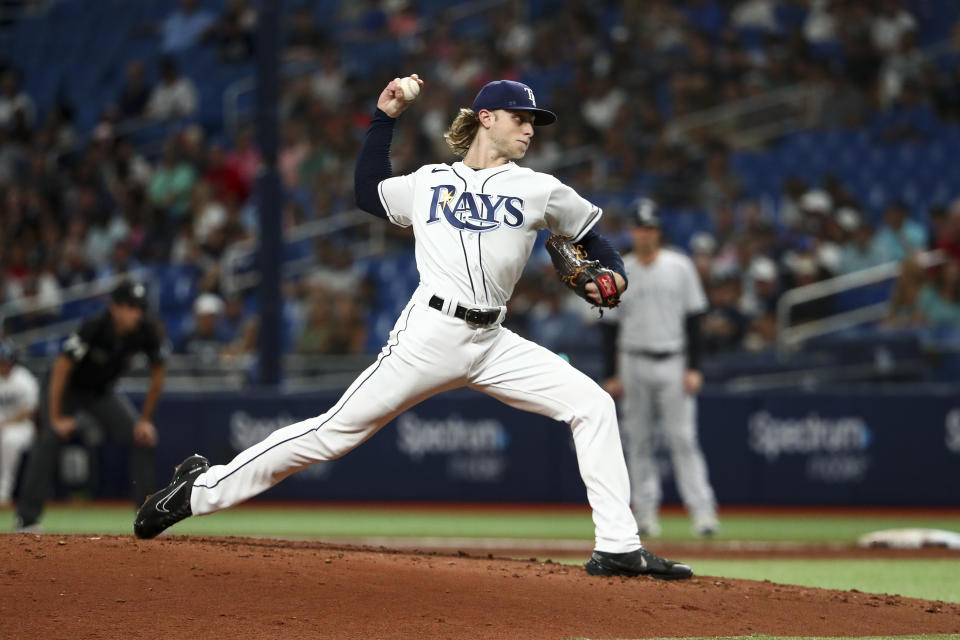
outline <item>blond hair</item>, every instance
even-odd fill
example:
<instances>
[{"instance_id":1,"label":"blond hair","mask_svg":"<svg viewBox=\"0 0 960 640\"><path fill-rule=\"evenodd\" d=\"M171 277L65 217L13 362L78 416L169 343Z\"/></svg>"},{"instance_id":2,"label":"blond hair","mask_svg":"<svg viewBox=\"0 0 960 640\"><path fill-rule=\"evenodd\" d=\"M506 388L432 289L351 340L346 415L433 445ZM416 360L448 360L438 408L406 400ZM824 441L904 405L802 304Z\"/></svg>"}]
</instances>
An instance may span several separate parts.
<instances>
[{"instance_id":1,"label":"blond hair","mask_svg":"<svg viewBox=\"0 0 960 640\"><path fill-rule=\"evenodd\" d=\"M478 116L470 108L461 108L458 114L444 135L444 139L455 155L462 157L466 154L479 128L480 122Z\"/></svg>"}]
</instances>

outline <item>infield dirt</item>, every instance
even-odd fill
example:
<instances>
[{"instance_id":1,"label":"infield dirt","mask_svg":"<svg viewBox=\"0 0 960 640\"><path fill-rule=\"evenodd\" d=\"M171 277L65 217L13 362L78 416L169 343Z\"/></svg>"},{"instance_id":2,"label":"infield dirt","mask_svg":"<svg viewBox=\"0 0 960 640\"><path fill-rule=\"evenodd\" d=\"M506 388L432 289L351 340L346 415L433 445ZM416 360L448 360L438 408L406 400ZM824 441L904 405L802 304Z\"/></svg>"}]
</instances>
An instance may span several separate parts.
<instances>
[{"instance_id":1,"label":"infield dirt","mask_svg":"<svg viewBox=\"0 0 960 640\"><path fill-rule=\"evenodd\" d=\"M148 542L130 537L9 534L0 536L0 638L62 638L70 640L155 637L318 638L514 639L623 638L750 635L879 636L931 633L960 633L960 605L907 598L700 576L687 581L664 582L646 578L595 578L576 566L461 553L414 552L259 539L162 537ZM652 548L668 556L668 548Z\"/></svg>"}]
</instances>

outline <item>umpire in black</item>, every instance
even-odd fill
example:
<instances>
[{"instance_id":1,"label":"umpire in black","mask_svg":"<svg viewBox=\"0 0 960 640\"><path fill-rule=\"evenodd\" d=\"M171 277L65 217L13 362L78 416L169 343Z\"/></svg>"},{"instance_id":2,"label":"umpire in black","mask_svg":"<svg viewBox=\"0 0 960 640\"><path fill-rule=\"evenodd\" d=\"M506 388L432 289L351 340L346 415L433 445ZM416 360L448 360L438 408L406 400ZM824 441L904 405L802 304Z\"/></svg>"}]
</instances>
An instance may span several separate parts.
<instances>
[{"instance_id":1,"label":"umpire in black","mask_svg":"<svg viewBox=\"0 0 960 640\"><path fill-rule=\"evenodd\" d=\"M28 461L17 507L17 530L35 529L43 510L44 502L52 496L56 461L61 444L76 433L96 428L117 443L131 448L132 497L139 506L156 487L155 450L157 433L151 419L160 395L165 374L165 352L156 324L145 315L147 304L144 284L124 280L112 292L108 309L85 320L77 331L66 340L41 391L40 408L40 433ZM127 370L131 357L143 352L150 361L151 383L139 417L129 399L114 391L113 384Z\"/></svg>"}]
</instances>

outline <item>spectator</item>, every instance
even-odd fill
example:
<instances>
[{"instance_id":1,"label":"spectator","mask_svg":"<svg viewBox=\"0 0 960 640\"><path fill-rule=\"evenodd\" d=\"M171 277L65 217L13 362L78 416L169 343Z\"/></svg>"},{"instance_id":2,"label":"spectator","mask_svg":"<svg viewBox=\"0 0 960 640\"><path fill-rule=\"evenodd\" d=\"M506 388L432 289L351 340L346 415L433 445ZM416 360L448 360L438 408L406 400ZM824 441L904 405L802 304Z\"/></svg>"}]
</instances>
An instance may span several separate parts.
<instances>
[{"instance_id":1,"label":"spectator","mask_svg":"<svg viewBox=\"0 0 960 640\"><path fill-rule=\"evenodd\" d=\"M748 317L753 317L775 313L776 304L780 296L779 275L776 263L768 257L760 255L754 258L742 278L742 292L738 308Z\"/></svg>"},{"instance_id":2,"label":"spectator","mask_svg":"<svg viewBox=\"0 0 960 640\"><path fill-rule=\"evenodd\" d=\"M228 342L220 331L219 321L224 309L224 303L220 297L211 293L203 293L196 298L193 307L193 328L183 336L176 346L175 352L190 356L195 371L210 369L218 364L221 352Z\"/></svg>"},{"instance_id":3,"label":"spectator","mask_svg":"<svg viewBox=\"0 0 960 640\"><path fill-rule=\"evenodd\" d=\"M177 150L172 143L168 141L163 150L160 164L154 172L148 188L148 197L155 206L171 211L176 217L180 217L187 209L190 193L196 179L195 169L188 163L179 158Z\"/></svg>"},{"instance_id":4,"label":"spectator","mask_svg":"<svg viewBox=\"0 0 960 640\"><path fill-rule=\"evenodd\" d=\"M810 9L803 26L803 36L810 45L819 45L834 42L838 39L837 18L832 14L830 0L811 0Z\"/></svg>"},{"instance_id":5,"label":"spectator","mask_svg":"<svg viewBox=\"0 0 960 640\"><path fill-rule=\"evenodd\" d=\"M699 231L692 235L689 242L689 252L702 284L705 288L709 281L713 266L713 262L717 246L716 240L713 235L705 231Z\"/></svg>"},{"instance_id":6,"label":"spectator","mask_svg":"<svg viewBox=\"0 0 960 640\"><path fill-rule=\"evenodd\" d=\"M934 281L925 285L920 291L918 304L920 313L927 324L936 327L947 327L960 328L960 262L950 260L937 269Z\"/></svg>"},{"instance_id":7,"label":"spectator","mask_svg":"<svg viewBox=\"0 0 960 640\"><path fill-rule=\"evenodd\" d=\"M212 38L216 43L220 59L227 62L238 62L248 60L253 56L254 48L254 35L257 19L256 10L250 5L248 0L227 0L227 4L218 20L209 33Z\"/></svg>"},{"instance_id":8,"label":"spectator","mask_svg":"<svg viewBox=\"0 0 960 640\"><path fill-rule=\"evenodd\" d=\"M252 132L249 126L239 127L235 135L232 148L225 155L224 162L235 170L240 176L247 193L251 192L260 166L260 156L253 143Z\"/></svg>"},{"instance_id":9,"label":"spectator","mask_svg":"<svg viewBox=\"0 0 960 640\"><path fill-rule=\"evenodd\" d=\"M839 273L849 273L879 265L886 261L886 257L882 248L875 240L872 225L856 211L850 208L841 208L837 213L837 224L849 234L848 239L841 248L839 267Z\"/></svg>"},{"instance_id":10,"label":"spectator","mask_svg":"<svg viewBox=\"0 0 960 640\"><path fill-rule=\"evenodd\" d=\"M295 349L297 354L317 356L329 353L333 330L331 312L331 302L329 298L322 295L314 295L309 298L306 315L302 330L296 342Z\"/></svg>"},{"instance_id":11,"label":"spectator","mask_svg":"<svg viewBox=\"0 0 960 640\"><path fill-rule=\"evenodd\" d=\"M777 306L781 293L778 270L774 262L767 257L759 257L752 263L748 272L751 295L741 302L741 308L749 319L743 343L745 348L752 351L757 351L773 346L777 336Z\"/></svg>"},{"instance_id":12,"label":"spectator","mask_svg":"<svg viewBox=\"0 0 960 640\"><path fill-rule=\"evenodd\" d=\"M179 8L167 16L160 25L161 35L161 51L167 54L176 53L187 50L197 45L216 21L216 15L199 7L199 0L180 0Z\"/></svg>"},{"instance_id":13,"label":"spectator","mask_svg":"<svg viewBox=\"0 0 960 640\"><path fill-rule=\"evenodd\" d=\"M161 58L160 65L161 80L153 89L150 95L146 110L147 116L152 119L163 120L191 117L196 112L198 101L196 88L190 79L180 75L177 67L172 58Z\"/></svg>"},{"instance_id":14,"label":"spectator","mask_svg":"<svg viewBox=\"0 0 960 640\"><path fill-rule=\"evenodd\" d=\"M213 144L207 148L205 167L203 179L212 189L213 197L220 202L226 202L233 199L243 203L249 195L250 184L241 172L241 167L235 163L228 162L223 150L220 146Z\"/></svg>"},{"instance_id":15,"label":"spectator","mask_svg":"<svg viewBox=\"0 0 960 640\"><path fill-rule=\"evenodd\" d=\"M790 288L802 287L818 282L821 278L821 272L816 255L811 251L802 250L789 252L784 257L784 262L789 271L786 285ZM793 306L789 320L791 324L799 324L822 319L829 316L833 311L833 303L829 297L821 297Z\"/></svg>"},{"instance_id":16,"label":"spectator","mask_svg":"<svg viewBox=\"0 0 960 640\"><path fill-rule=\"evenodd\" d=\"M736 173L729 167L729 152L725 144L715 140L708 145L705 175L700 184L698 201L701 209L711 211L727 203L736 202L742 194L742 184Z\"/></svg>"},{"instance_id":17,"label":"spectator","mask_svg":"<svg viewBox=\"0 0 960 640\"><path fill-rule=\"evenodd\" d=\"M199 244L204 245L213 233L221 228L226 224L227 216L226 208L220 201L213 197L211 186L208 182L200 181L194 185L191 195L191 216L193 220L193 236Z\"/></svg>"},{"instance_id":18,"label":"spectator","mask_svg":"<svg viewBox=\"0 0 960 640\"><path fill-rule=\"evenodd\" d=\"M715 354L735 350L741 345L749 321L738 308L738 302L741 295L740 279L737 273L731 270L714 272L706 291L709 303L709 310L704 314L701 324L704 354Z\"/></svg>"},{"instance_id":19,"label":"spectator","mask_svg":"<svg viewBox=\"0 0 960 640\"><path fill-rule=\"evenodd\" d=\"M367 324L359 306L353 298L346 296L337 296L333 302L333 312L334 322L328 345L328 353L338 355L347 355L363 353L368 333Z\"/></svg>"},{"instance_id":20,"label":"spectator","mask_svg":"<svg viewBox=\"0 0 960 640\"><path fill-rule=\"evenodd\" d=\"M884 53L893 51L899 46L903 36L909 33L914 33L917 28L917 21L909 12L904 9L900 0L879 0L879 11L875 16L871 25L871 37L874 47L879 51Z\"/></svg>"},{"instance_id":21,"label":"spectator","mask_svg":"<svg viewBox=\"0 0 960 640\"><path fill-rule=\"evenodd\" d=\"M884 223L877 233L875 241L881 254L889 261L900 261L918 251L923 251L927 245L926 230L923 226L908 217L908 210L906 204L898 200L888 205L884 213Z\"/></svg>"},{"instance_id":22,"label":"spectator","mask_svg":"<svg viewBox=\"0 0 960 640\"><path fill-rule=\"evenodd\" d=\"M121 136L114 139L111 150L101 169L104 180L112 196L119 201L124 197L119 194L128 189L134 189L141 190L149 185L152 174L152 168L146 157L137 151L129 138Z\"/></svg>"},{"instance_id":23,"label":"spectator","mask_svg":"<svg viewBox=\"0 0 960 640\"><path fill-rule=\"evenodd\" d=\"M917 47L915 32L909 31L901 36L896 48L889 52L884 61L880 76L881 104L890 105L900 98L904 88L907 83L919 84L923 82L928 68L928 61L924 53Z\"/></svg>"},{"instance_id":24,"label":"spectator","mask_svg":"<svg viewBox=\"0 0 960 640\"><path fill-rule=\"evenodd\" d=\"M930 206L928 210L927 232L928 242L928 248L932 250L937 248L937 243L946 231L948 220L948 210L945 205L937 203Z\"/></svg>"},{"instance_id":25,"label":"spectator","mask_svg":"<svg viewBox=\"0 0 960 640\"><path fill-rule=\"evenodd\" d=\"M800 202L801 217L797 230L804 235L818 237L826 225L826 220L833 216L834 206L833 197L826 191L822 189L811 189L802 195Z\"/></svg>"},{"instance_id":26,"label":"spectator","mask_svg":"<svg viewBox=\"0 0 960 640\"><path fill-rule=\"evenodd\" d=\"M20 88L19 78L13 70L7 70L0 75L0 129L12 129L19 119L28 127L32 126L35 118L35 108L33 100Z\"/></svg>"},{"instance_id":27,"label":"spectator","mask_svg":"<svg viewBox=\"0 0 960 640\"><path fill-rule=\"evenodd\" d=\"M946 220L942 229L935 241L935 247L947 253L955 261L960 261L960 198L956 198L951 204L946 215Z\"/></svg>"},{"instance_id":28,"label":"spectator","mask_svg":"<svg viewBox=\"0 0 960 640\"><path fill-rule=\"evenodd\" d=\"M226 297L224 301L224 310L219 323L221 336L226 340L232 344L243 339L244 329L251 321L247 316L243 297L237 292Z\"/></svg>"},{"instance_id":29,"label":"spectator","mask_svg":"<svg viewBox=\"0 0 960 640\"><path fill-rule=\"evenodd\" d=\"M773 32L778 30L775 8L777 3L773 0L740 0L732 11L730 17L731 26L740 29L759 29Z\"/></svg>"},{"instance_id":30,"label":"spectator","mask_svg":"<svg viewBox=\"0 0 960 640\"><path fill-rule=\"evenodd\" d=\"M914 258L910 257L902 261L900 273L896 281L891 295L887 312L881 324L888 328L914 328L923 325L923 316L920 304L920 294L925 282L925 274L922 268Z\"/></svg>"},{"instance_id":31,"label":"spectator","mask_svg":"<svg viewBox=\"0 0 960 640\"><path fill-rule=\"evenodd\" d=\"M137 119L144 116L151 94L151 90L147 82L145 68L143 62L137 58L127 63L124 73L124 82L117 100L120 119Z\"/></svg>"},{"instance_id":32,"label":"spectator","mask_svg":"<svg viewBox=\"0 0 960 640\"><path fill-rule=\"evenodd\" d=\"M295 11L288 27L288 33L284 50L284 58L291 60L311 60L317 58L327 46L327 35L316 24L313 13L308 6L304 6Z\"/></svg>"}]
</instances>

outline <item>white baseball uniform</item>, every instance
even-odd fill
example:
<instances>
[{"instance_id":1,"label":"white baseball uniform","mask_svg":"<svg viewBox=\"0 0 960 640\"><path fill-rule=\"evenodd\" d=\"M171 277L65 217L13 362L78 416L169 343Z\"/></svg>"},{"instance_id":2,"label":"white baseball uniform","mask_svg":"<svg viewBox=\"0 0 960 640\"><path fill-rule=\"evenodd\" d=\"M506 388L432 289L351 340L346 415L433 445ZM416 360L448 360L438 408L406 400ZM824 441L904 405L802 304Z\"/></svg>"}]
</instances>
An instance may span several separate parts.
<instances>
[{"instance_id":1,"label":"white baseball uniform","mask_svg":"<svg viewBox=\"0 0 960 640\"><path fill-rule=\"evenodd\" d=\"M620 324L618 339L618 369L624 390L621 425L632 487L632 505L642 529L657 530L661 494L660 476L654 455L656 449L656 426L660 425L662 438L669 450L679 493L697 525L715 527L716 513L715 497L708 480L706 464L697 438L695 398L684 391L683 379L686 368L685 350L686 346L685 323L687 315L706 312L707 300L694 265L686 255L668 248L661 248L653 262L646 266L632 254L625 256L624 263L630 285L623 295L616 316Z\"/></svg>"},{"instance_id":2,"label":"white baseball uniform","mask_svg":"<svg viewBox=\"0 0 960 640\"><path fill-rule=\"evenodd\" d=\"M10 502L22 454L28 449L34 440L35 428L32 420L28 419L0 426L0 502ZM21 365L14 365L9 375L5 377L0 376L0 424L12 416L25 410L32 410L37 408L39 391L37 381L31 372Z\"/></svg>"},{"instance_id":3,"label":"white baseball uniform","mask_svg":"<svg viewBox=\"0 0 960 640\"><path fill-rule=\"evenodd\" d=\"M581 238L598 220L602 211L555 178L509 163L479 171L460 163L427 165L411 174L382 180L378 187L380 201L394 225L414 228L420 284L398 319L377 361L360 375L331 409L319 416L282 428L224 465L213 466L194 481L190 504L193 515L202 515L231 506L260 493L305 466L345 455L406 409L441 391L466 386L484 392L511 406L567 422L571 427L581 474L593 512L597 550L618 553L640 549L637 526L629 507L629 480L619 438L614 401L596 383L554 353L500 326L507 303L541 228ZM467 320L491 322L484 327Z\"/></svg>"}]
</instances>

